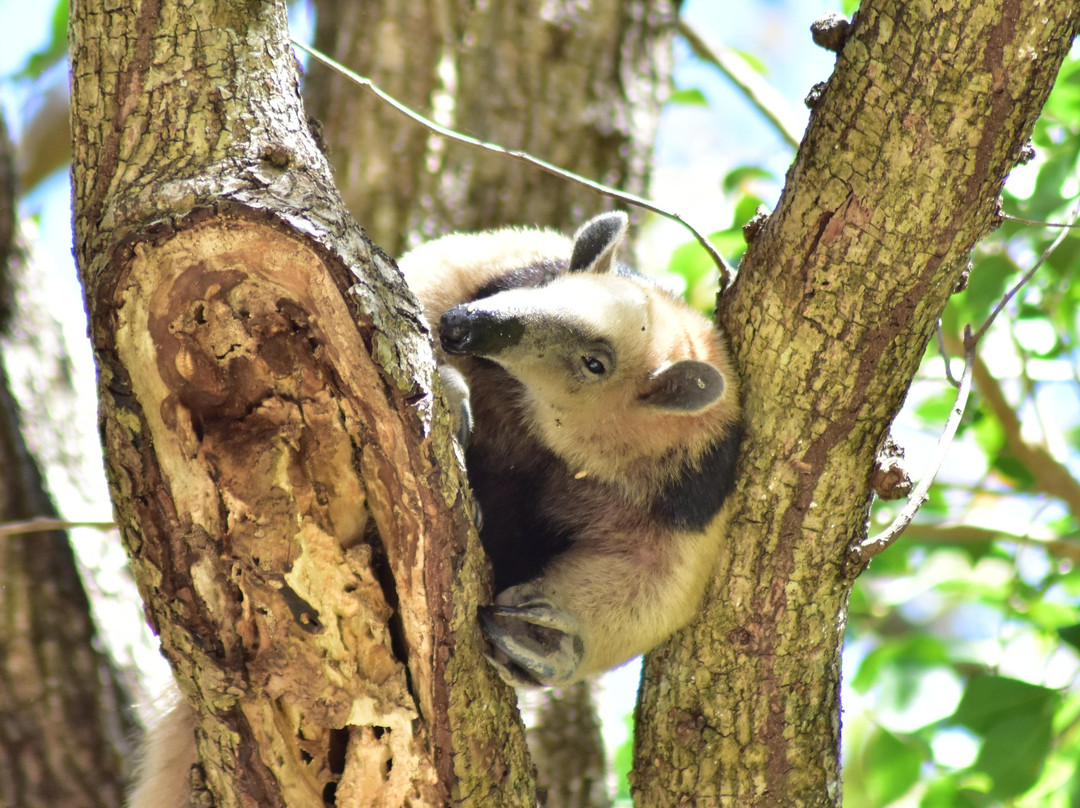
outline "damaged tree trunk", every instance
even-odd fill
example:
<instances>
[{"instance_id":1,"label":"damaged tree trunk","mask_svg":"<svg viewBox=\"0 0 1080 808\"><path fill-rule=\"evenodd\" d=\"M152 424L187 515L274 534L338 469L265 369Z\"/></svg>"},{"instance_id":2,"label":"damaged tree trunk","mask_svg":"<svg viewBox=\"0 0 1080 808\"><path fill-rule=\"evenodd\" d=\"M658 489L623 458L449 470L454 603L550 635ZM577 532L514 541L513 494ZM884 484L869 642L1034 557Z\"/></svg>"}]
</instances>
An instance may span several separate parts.
<instances>
[{"instance_id":1,"label":"damaged tree trunk","mask_svg":"<svg viewBox=\"0 0 1080 808\"><path fill-rule=\"evenodd\" d=\"M432 352L415 304L394 267L347 216L304 120L282 3L191 2L114 7L93 1L71 5L75 244L98 369L106 465L118 521L142 595L187 701L198 710L198 748L206 783L217 805L320 806L332 796L339 805L532 805L535 797L513 695L483 662L474 609L486 584L444 406L432 399Z\"/></svg>"}]
</instances>

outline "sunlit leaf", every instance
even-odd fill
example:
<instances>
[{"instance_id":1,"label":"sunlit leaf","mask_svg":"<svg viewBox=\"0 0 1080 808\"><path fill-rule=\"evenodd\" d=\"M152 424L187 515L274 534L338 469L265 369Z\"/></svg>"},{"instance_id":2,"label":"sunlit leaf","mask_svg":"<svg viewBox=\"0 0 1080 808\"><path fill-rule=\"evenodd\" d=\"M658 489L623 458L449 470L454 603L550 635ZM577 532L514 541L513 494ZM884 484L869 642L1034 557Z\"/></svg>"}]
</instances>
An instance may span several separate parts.
<instances>
[{"instance_id":1,"label":"sunlit leaf","mask_svg":"<svg viewBox=\"0 0 1080 808\"><path fill-rule=\"evenodd\" d=\"M737 201L733 217L733 224L739 228L753 217L756 213L758 209L763 203L761 199L750 194L745 194Z\"/></svg>"},{"instance_id":2,"label":"sunlit leaf","mask_svg":"<svg viewBox=\"0 0 1080 808\"><path fill-rule=\"evenodd\" d=\"M723 179L722 183L722 187L725 192L731 193L741 188L747 183L756 179L770 180L774 179L774 175L770 172L763 168L758 166L740 166L727 173Z\"/></svg>"},{"instance_id":3,"label":"sunlit leaf","mask_svg":"<svg viewBox=\"0 0 1080 808\"><path fill-rule=\"evenodd\" d=\"M630 795L628 777L633 765L633 732L634 726L633 713L628 713L623 719L629 731L627 739L615 750L612 761L616 782L616 800L630 800Z\"/></svg>"},{"instance_id":4,"label":"sunlit leaf","mask_svg":"<svg viewBox=\"0 0 1080 808\"><path fill-rule=\"evenodd\" d=\"M924 793L919 803L919 808L986 808L992 804L992 800L986 794L967 788L961 788L953 777L939 779L931 783Z\"/></svg>"},{"instance_id":5,"label":"sunlit leaf","mask_svg":"<svg viewBox=\"0 0 1080 808\"><path fill-rule=\"evenodd\" d=\"M668 98L668 103L675 104L697 106L708 106L708 101L704 93L699 88L687 88L674 90Z\"/></svg>"},{"instance_id":6,"label":"sunlit leaf","mask_svg":"<svg viewBox=\"0 0 1080 808\"><path fill-rule=\"evenodd\" d=\"M683 277L688 289L693 287L706 275L713 276L718 272L718 268L709 255L696 240L681 245L673 251L666 271ZM731 261L745 249L745 241L740 230L728 230L711 233L708 239L727 260Z\"/></svg>"},{"instance_id":7,"label":"sunlit leaf","mask_svg":"<svg viewBox=\"0 0 1080 808\"><path fill-rule=\"evenodd\" d=\"M50 40L43 49L30 55L24 67L14 77L18 79L35 79L39 77L51 67L63 61L67 57L68 43L67 39L68 5L67 0L59 0L54 7L50 28Z\"/></svg>"},{"instance_id":8,"label":"sunlit leaf","mask_svg":"<svg viewBox=\"0 0 1080 808\"><path fill-rule=\"evenodd\" d=\"M755 54L751 52L733 48L732 52L736 54L741 58L756 72L761 75L767 74L768 70L764 61Z\"/></svg>"}]
</instances>

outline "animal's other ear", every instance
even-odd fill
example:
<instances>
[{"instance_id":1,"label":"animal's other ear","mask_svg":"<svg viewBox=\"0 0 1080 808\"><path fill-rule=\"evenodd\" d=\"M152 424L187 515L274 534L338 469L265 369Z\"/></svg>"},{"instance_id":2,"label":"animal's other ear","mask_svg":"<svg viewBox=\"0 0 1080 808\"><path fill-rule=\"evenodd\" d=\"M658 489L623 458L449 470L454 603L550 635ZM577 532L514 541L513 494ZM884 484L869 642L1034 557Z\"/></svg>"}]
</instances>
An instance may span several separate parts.
<instances>
[{"instance_id":1,"label":"animal's other ear","mask_svg":"<svg viewBox=\"0 0 1080 808\"><path fill-rule=\"evenodd\" d=\"M605 273L613 270L616 250L627 230L628 220L625 213L617 211L600 215L586 222L575 234L572 254L569 267L570 272L587 271L597 273Z\"/></svg>"},{"instance_id":2,"label":"animal's other ear","mask_svg":"<svg viewBox=\"0 0 1080 808\"><path fill-rule=\"evenodd\" d=\"M693 413L706 409L721 397L726 387L723 374L711 364L694 360L684 360L674 363L653 374L649 380L647 391L638 399L645 405L674 412Z\"/></svg>"}]
</instances>

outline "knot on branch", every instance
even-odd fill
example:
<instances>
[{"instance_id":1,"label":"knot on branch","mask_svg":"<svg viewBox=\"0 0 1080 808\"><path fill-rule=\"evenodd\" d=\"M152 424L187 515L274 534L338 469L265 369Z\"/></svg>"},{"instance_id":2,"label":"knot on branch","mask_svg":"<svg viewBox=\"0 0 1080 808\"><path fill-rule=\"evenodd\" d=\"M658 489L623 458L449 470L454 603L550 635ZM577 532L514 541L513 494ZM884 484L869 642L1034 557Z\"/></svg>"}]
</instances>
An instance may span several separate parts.
<instances>
[{"instance_id":1,"label":"knot on branch","mask_svg":"<svg viewBox=\"0 0 1080 808\"><path fill-rule=\"evenodd\" d=\"M851 33L852 23L840 13L834 12L829 12L811 24L810 28L813 42L824 49L834 52L841 52Z\"/></svg>"}]
</instances>

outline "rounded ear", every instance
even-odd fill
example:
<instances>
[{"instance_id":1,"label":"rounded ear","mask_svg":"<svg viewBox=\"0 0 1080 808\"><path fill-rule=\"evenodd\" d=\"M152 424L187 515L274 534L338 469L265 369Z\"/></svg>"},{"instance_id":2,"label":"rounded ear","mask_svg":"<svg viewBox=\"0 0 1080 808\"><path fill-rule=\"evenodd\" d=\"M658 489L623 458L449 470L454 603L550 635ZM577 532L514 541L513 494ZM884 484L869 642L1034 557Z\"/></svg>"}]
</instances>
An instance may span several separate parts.
<instances>
[{"instance_id":1,"label":"rounded ear","mask_svg":"<svg viewBox=\"0 0 1080 808\"><path fill-rule=\"evenodd\" d=\"M674 363L653 374L648 383L648 390L639 399L643 404L661 409L675 412L694 413L708 408L722 396L726 386L723 374L711 364L694 360L683 360Z\"/></svg>"},{"instance_id":2,"label":"rounded ear","mask_svg":"<svg viewBox=\"0 0 1080 808\"><path fill-rule=\"evenodd\" d=\"M625 213L617 211L597 216L585 223L575 234L572 254L569 267L570 272L587 271L597 273L605 273L614 269L616 249L624 237L628 224L628 219Z\"/></svg>"}]
</instances>

